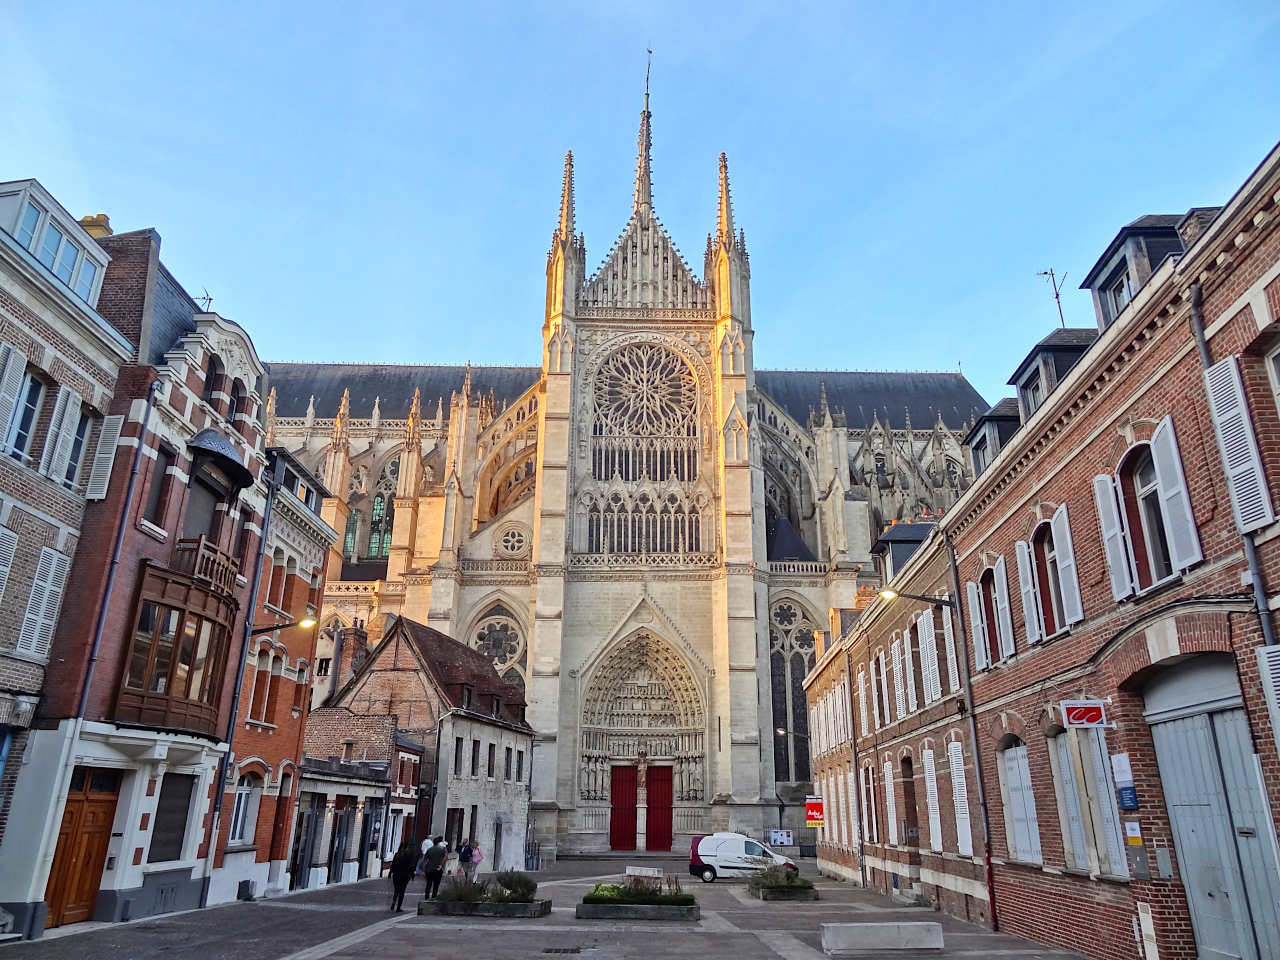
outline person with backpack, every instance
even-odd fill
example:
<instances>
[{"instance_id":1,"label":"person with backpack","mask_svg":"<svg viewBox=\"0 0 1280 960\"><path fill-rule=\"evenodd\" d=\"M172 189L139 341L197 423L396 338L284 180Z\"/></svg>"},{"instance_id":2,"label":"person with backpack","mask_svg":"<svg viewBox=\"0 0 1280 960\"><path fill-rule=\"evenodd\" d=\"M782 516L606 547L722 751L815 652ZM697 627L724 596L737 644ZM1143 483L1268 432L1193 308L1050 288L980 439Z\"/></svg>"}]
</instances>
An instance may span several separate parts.
<instances>
[{"instance_id":1,"label":"person with backpack","mask_svg":"<svg viewBox=\"0 0 1280 960\"><path fill-rule=\"evenodd\" d=\"M475 850L475 846L471 838L467 838L458 851L459 866L468 881L474 878L475 863L473 861L473 855Z\"/></svg>"}]
</instances>

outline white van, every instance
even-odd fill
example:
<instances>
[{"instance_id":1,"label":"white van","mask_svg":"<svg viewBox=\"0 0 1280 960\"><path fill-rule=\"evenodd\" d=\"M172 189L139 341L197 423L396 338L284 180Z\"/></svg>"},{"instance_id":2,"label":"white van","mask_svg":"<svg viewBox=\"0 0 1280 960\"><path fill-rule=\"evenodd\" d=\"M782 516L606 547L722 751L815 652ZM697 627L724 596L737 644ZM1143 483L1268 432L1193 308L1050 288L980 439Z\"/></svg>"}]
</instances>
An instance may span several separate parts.
<instances>
[{"instance_id":1,"label":"white van","mask_svg":"<svg viewBox=\"0 0 1280 960\"><path fill-rule=\"evenodd\" d=\"M692 838L689 869L690 874L710 883L719 877L728 878L742 877L775 866L785 866L788 870L798 872L798 866L791 860L774 852L762 843L742 834L727 832L718 832L711 835L696 836Z\"/></svg>"}]
</instances>

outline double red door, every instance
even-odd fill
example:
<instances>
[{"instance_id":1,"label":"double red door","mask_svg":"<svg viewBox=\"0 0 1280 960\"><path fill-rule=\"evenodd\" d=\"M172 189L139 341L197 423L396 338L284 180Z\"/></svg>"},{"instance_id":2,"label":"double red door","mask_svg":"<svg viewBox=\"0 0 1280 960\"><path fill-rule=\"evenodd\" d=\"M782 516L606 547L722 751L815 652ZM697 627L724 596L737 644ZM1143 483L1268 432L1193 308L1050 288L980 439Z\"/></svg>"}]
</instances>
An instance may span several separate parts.
<instances>
[{"instance_id":1,"label":"double red door","mask_svg":"<svg viewBox=\"0 0 1280 960\"><path fill-rule=\"evenodd\" d=\"M611 786L610 847L614 850L635 850L637 845L638 770L633 766L612 766L611 771ZM650 766L646 773L647 799L646 830L646 850L670 850L672 845L672 768L668 766Z\"/></svg>"}]
</instances>

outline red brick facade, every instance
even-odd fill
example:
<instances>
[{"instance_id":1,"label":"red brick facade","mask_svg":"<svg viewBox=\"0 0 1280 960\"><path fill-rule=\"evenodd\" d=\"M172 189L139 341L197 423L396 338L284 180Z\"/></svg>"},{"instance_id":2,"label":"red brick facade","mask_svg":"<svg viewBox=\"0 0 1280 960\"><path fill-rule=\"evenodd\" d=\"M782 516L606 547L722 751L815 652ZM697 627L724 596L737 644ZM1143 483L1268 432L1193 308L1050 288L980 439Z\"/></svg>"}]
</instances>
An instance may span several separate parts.
<instances>
[{"instance_id":1,"label":"red brick facade","mask_svg":"<svg viewBox=\"0 0 1280 960\"><path fill-rule=\"evenodd\" d=\"M903 598L875 603L808 677L810 708L846 683L855 739L818 735L814 753L815 788L835 809L818 844L827 871L921 898L950 913L1099 958L1191 958L1223 936L1239 936L1242 954L1251 956L1253 929L1265 937L1274 903L1257 903L1275 889L1274 832L1280 810L1280 757L1257 666L1262 630L1206 394L1202 364L1189 322L1192 283L1201 284L1211 362L1237 355L1273 505L1280 502L1280 423L1277 384L1266 367L1280 328L1280 218L1280 150L1271 157L1180 259L1165 261L946 517L931 537L891 582L899 593L958 600L951 631L960 675L952 683L943 628L951 608ZM1186 789L1168 743L1162 770L1156 744L1174 713L1159 712L1172 682L1220 667L1239 690L1191 718L1243 716L1242 750L1229 751L1222 776L1230 792L1235 761L1243 764L1240 782L1270 804L1270 822L1236 811L1240 837L1256 838L1264 860L1244 890L1254 896L1252 928L1235 887L1236 933L1212 930L1196 900L1200 869L1179 864L1179 833L1168 791ZM1169 576L1160 579L1160 549L1131 544L1153 533L1141 511L1139 466L1148 448L1159 458L1172 428L1178 456L1157 466L1158 493L1177 498L1175 474L1184 477L1194 543L1170 519L1180 505L1161 500L1168 531ZM1073 559L1081 611L1043 611L1050 595L1041 579L1031 624L1018 553L1024 550L1032 577L1045 577L1035 551L1049 529L1059 558ZM1116 475L1138 587L1118 601L1105 542L1104 503L1093 478ZM973 854L961 853L948 744L960 742ZM1065 731L1061 700L1103 700L1111 727ZM1256 534L1266 597L1280 592L1280 552L1273 524ZM1114 799L1119 754L1127 754L1138 808L1122 810ZM974 648L979 628L991 638L991 665ZM1053 517L1063 507L1071 541L1066 549ZM928 647L938 651L938 682L932 682ZM1264 788L1257 789L1249 753L1256 754ZM856 802L848 784L874 783ZM971 601L976 595L984 612L975 622ZM880 703L870 707L873 672ZM882 654L887 690L878 689ZM1253 315L1265 296L1268 317Z\"/></svg>"}]
</instances>

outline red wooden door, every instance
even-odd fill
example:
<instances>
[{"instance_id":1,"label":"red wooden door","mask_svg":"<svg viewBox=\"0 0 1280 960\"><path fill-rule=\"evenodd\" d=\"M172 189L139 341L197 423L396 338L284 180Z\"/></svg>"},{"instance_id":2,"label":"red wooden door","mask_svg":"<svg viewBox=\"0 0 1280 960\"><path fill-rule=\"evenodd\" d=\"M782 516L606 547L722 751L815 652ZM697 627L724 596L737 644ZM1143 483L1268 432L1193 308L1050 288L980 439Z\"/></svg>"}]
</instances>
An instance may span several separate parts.
<instances>
[{"instance_id":1,"label":"red wooden door","mask_svg":"<svg viewBox=\"0 0 1280 960\"><path fill-rule=\"evenodd\" d=\"M616 766L611 767L611 788L610 847L614 850L635 850L637 833L637 768L633 766Z\"/></svg>"},{"instance_id":2,"label":"red wooden door","mask_svg":"<svg viewBox=\"0 0 1280 960\"><path fill-rule=\"evenodd\" d=\"M671 766L654 766L649 768L646 775L647 793L646 850L671 850L673 837L672 823L673 771Z\"/></svg>"}]
</instances>

